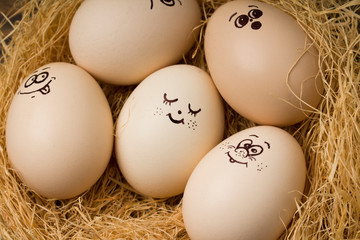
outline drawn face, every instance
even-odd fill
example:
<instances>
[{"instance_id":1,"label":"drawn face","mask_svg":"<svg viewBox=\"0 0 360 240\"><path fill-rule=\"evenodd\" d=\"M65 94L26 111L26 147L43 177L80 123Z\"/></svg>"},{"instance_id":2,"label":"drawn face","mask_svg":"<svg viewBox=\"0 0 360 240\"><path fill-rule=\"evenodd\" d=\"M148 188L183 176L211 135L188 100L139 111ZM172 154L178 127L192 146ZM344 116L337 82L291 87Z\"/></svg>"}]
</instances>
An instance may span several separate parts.
<instances>
[{"instance_id":1,"label":"drawn face","mask_svg":"<svg viewBox=\"0 0 360 240\"><path fill-rule=\"evenodd\" d=\"M163 5L168 6L170 7L175 6L176 2L178 2L181 6L182 4L183 3L179 0L160 0L160 1ZM153 9L154 6L153 0L150 0L151 4L150 9ZM155 0L155 1L159 1L157 0Z\"/></svg>"},{"instance_id":2,"label":"drawn face","mask_svg":"<svg viewBox=\"0 0 360 240\"><path fill-rule=\"evenodd\" d=\"M257 30L261 28L262 27L262 23L259 21L254 21L260 18L263 14L263 13L259 8L258 10L258 6L252 5L247 6L254 9L251 9L247 14L242 14L238 16L238 13L236 12L230 17L229 21L230 23L233 19L235 27L239 28L243 28L244 27L250 22L251 22L251 27L253 30Z\"/></svg>"},{"instance_id":3,"label":"drawn face","mask_svg":"<svg viewBox=\"0 0 360 240\"><path fill-rule=\"evenodd\" d=\"M185 125L190 129L191 129L195 130L197 126L197 123L195 119L197 115L201 112L201 108L193 108L189 102L186 109L176 109L175 114L172 110L172 108L175 108L176 104L179 100L178 98L172 98L167 95L167 93L163 93L163 104L169 106L168 110L172 112L169 112L164 115L174 124ZM164 112L162 108L163 107L158 107L155 112L154 115L162 115Z\"/></svg>"},{"instance_id":4,"label":"drawn face","mask_svg":"<svg viewBox=\"0 0 360 240\"><path fill-rule=\"evenodd\" d=\"M265 141L261 141L257 135L249 135L249 138L244 139L239 142L236 146L230 144L229 142L225 142L221 148L227 150L225 153L230 163L238 164L246 166L247 169L250 164L256 166L258 171L262 171L264 167L267 167L267 165L263 165L263 163L257 162L257 156L261 155L264 151L270 149L270 144ZM257 144L254 142L258 142Z\"/></svg>"},{"instance_id":5,"label":"drawn face","mask_svg":"<svg viewBox=\"0 0 360 240\"><path fill-rule=\"evenodd\" d=\"M39 92L43 95L46 95L50 93L50 83L57 78L54 77L50 77L48 71L45 71L51 67L46 67L44 68L36 71L32 73L32 74L25 82L22 89L17 93L20 94L28 94L32 95L31 98L35 97L37 92Z\"/></svg>"}]
</instances>

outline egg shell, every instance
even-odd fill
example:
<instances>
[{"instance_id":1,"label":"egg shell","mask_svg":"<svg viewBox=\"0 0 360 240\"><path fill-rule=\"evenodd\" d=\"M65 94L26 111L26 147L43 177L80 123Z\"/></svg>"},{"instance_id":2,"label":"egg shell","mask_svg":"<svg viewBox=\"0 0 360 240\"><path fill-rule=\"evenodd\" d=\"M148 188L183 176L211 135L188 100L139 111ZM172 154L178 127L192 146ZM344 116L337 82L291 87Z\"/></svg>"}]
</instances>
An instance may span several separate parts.
<instances>
[{"instance_id":1,"label":"egg shell","mask_svg":"<svg viewBox=\"0 0 360 240\"><path fill-rule=\"evenodd\" d=\"M142 81L129 97L123 107L118 118L116 128L115 150L118 164L121 171L125 178L134 189L144 195L159 198L171 197L183 192L190 173L202 157L211 149L222 140L224 131L224 111L221 98L216 89L209 75L204 71L194 66L180 64L167 67L157 71Z\"/></svg>"},{"instance_id":2,"label":"egg shell","mask_svg":"<svg viewBox=\"0 0 360 240\"><path fill-rule=\"evenodd\" d=\"M306 166L303 152L297 141L288 133L282 129L270 126L258 126L241 131L229 137L210 151L199 163L191 175L184 191L183 204L183 217L186 229L191 239L195 240L204 239L208 240L215 239L277 239L291 220L296 210L295 200L299 200L305 184L306 172Z\"/></svg>"},{"instance_id":3,"label":"egg shell","mask_svg":"<svg viewBox=\"0 0 360 240\"><path fill-rule=\"evenodd\" d=\"M230 106L244 117L262 125L287 126L297 123L307 118L310 113L314 111L321 99L321 95L324 89L321 78L317 75L319 71L318 62L319 57L317 49L313 46L312 42L294 18L277 8L268 4L256 1L243 0L229 2L219 7L211 17L206 28L204 49L210 73L221 95Z\"/></svg>"},{"instance_id":4,"label":"egg shell","mask_svg":"<svg viewBox=\"0 0 360 240\"><path fill-rule=\"evenodd\" d=\"M11 164L19 174L24 183L39 194L47 198L62 199L70 198L80 194L87 190L100 178L108 163L112 152L113 142L113 124L111 112L106 98L97 82L84 70L72 64L56 62L41 67L28 76L22 84L13 99L8 113L6 129L6 142L7 150Z\"/></svg>"},{"instance_id":5,"label":"egg shell","mask_svg":"<svg viewBox=\"0 0 360 240\"><path fill-rule=\"evenodd\" d=\"M194 43L199 32L196 27L200 25L201 15L200 8L196 0L173 0L169 1L155 0L136 1L132 0L85 0L77 10L72 20L69 32L69 44L71 52L77 64L85 69L98 79L108 83L119 85L126 85L137 84L154 71L177 62L186 54Z\"/></svg>"}]
</instances>

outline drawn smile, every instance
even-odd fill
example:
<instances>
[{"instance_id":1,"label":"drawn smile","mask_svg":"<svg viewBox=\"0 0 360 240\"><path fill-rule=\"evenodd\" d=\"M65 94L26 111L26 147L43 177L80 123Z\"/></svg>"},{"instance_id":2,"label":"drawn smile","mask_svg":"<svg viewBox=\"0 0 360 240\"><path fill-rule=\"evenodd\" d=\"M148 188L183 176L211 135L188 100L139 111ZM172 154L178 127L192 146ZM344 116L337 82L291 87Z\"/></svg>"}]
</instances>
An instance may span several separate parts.
<instances>
[{"instance_id":1,"label":"drawn smile","mask_svg":"<svg viewBox=\"0 0 360 240\"><path fill-rule=\"evenodd\" d=\"M20 94L31 94L36 92L40 92L44 95L45 95L49 93L50 93L50 86L49 86L52 81L54 78L50 80L49 80L47 84L42 87L41 88L30 91L20 91Z\"/></svg>"},{"instance_id":2,"label":"drawn smile","mask_svg":"<svg viewBox=\"0 0 360 240\"><path fill-rule=\"evenodd\" d=\"M180 119L182 120L177 120L172 117L171 114L172 113L169 113L165 116L168 116L171 121L176 124L180 124L180 123L184 124L184 118Z\"/></svg>"},{"instance_id":3,"label":"drawn smile","mask_svg":"<svg viewBox=\"0 0 360 240\"><path fill-rule=\"evenodd\" d=\"M236 160L230 155L230 151L226 152L226 153L229 158L229 161L232 163L237 163L246 165L247 168L248 166L248 162L243 162Z\"/></svg>"}]
</instances>

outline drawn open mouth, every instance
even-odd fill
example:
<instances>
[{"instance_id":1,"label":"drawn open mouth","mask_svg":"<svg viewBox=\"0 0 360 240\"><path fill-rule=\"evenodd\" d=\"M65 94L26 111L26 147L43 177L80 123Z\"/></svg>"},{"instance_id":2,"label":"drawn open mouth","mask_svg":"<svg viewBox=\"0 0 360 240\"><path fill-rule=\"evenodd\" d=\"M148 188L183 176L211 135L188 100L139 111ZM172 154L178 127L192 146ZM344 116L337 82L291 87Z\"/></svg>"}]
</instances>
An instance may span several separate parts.
<instances>
[{"instance_id":1,"label":"drawn open mouth","mask_svg":"<svg viewBox=\"0 0 360 240\"><path fill-rule=\"evenodd\" d=\"M43 87L44 88L39 89L40 92L45 95L49 93L50 91L49 83L52 81L50 81L48 84Z\"/></svg>"},{"instance_id":2,"label":"drawn open mouth","mask_svg":"<svg viewBox=\"0 0 360 240\"><path fill-rule=\"evenodd\" d=\"M173 118L172 119L171 113L169 113L165 116L168 116L171 121L176 124L180 124L180 123L184 124L184 119L178 120L177 120Z\"/></svg>"},{"instance_id":3,"label":"drawn open mouth","mask_svg":"<svg viewBox=\"0 0 360 240\"><path fill-rule=\"evenodd\" d=\"M226 151L226 153L229 158L229 160L231 163L235 163L247 165L245 166L248 167L248 162L243 162L235 160L230 154L229 150L227 153Z\"/></svg>"}]
</instances>

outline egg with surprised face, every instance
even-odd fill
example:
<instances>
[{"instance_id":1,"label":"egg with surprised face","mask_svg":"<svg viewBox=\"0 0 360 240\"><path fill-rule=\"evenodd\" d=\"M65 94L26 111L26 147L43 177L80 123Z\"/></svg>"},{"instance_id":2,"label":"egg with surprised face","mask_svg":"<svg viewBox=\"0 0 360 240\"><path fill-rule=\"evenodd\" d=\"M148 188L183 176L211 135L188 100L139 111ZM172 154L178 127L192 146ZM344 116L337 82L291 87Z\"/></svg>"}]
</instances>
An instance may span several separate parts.
<instances>
[{"instance_id":1,"label":"egg with surprised face","mask_svg":"<svg viewBox=\"0 0 360 240\"><path fill-rule=\"evenodd\" d=\"M183 192L188 178L191 172L201 158L222 139L224 130L224 113L222 101L209 75L198 67L187 65L174 65L160 70L152 74L142 82L138 86L129 97L124 105L117 120L116 129L115 149L118 164L121 171L127 181L135 190L144 195L158 198L174 196Z\"/></svg>"},{"instance_id":2,"label":"egg with surprised face","mask_svg":"<svg viewBox=\"0 0 360 240\"><path fill-rule=\"evenodd\" d=\"M209 70L214 82L225 101L237 112L248 119L262 125L285 126L297 123L305 119L314 111L321 99L321 95L324 89L319 73L319 68L318 64L319 54L313 43L294 18L274 6L261 2L249 0L237 0L228 2L217 9L211 17L206 28L204 48Z\"/></svg>"},{"instance_id":3,"label":"egg with surprised face","mask_svg":"<svg viewBox=\"0 0 360 240\"><path fill-rule=\"evenodd\" d=\"M268 126L258 126L241 131L229 137L212 149L199 163L191 175L184 191L183 204L183 217L186 229L192 240L205 239L209 240L216 239L274 239L278 238L292 218L296 210L296 201L300 200L305 183L306 169L304 155L300 146L290 134L279 128Z\"/></svg>"}]
</instances>

